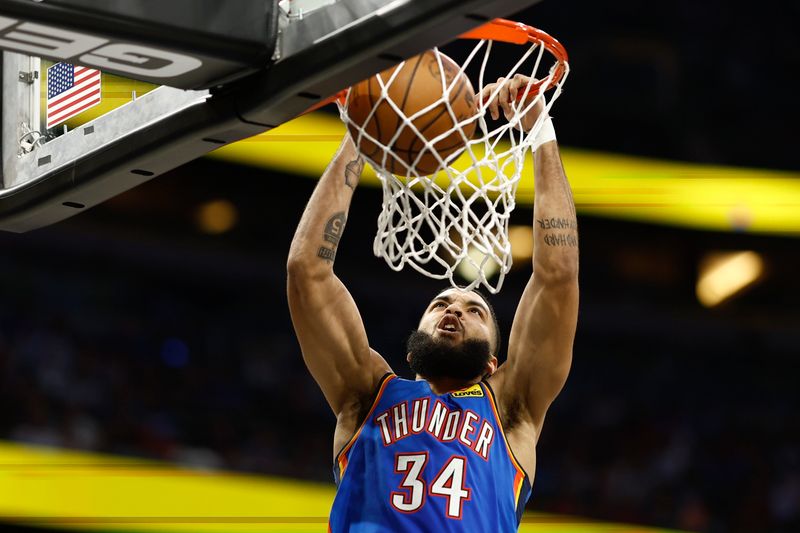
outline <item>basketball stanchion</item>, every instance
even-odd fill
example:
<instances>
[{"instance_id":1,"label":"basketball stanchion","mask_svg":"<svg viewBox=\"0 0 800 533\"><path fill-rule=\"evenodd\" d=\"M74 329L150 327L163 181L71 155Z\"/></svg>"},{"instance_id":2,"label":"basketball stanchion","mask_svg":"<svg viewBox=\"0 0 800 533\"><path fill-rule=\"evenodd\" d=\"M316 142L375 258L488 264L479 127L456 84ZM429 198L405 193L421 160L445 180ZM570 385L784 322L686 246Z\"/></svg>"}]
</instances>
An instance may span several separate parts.
<instances>
[{"instance_id":1,"label":"basketball stanchion","mask_svg":"<svg viewBox=\"0 0 800 533\"><path fill-rule=\"evenodd\" d=\"M553 104L560 94L569 70L565 48L542 30L498 18L460 37L478 41L460 66L436 48L408 60L352 87L347 95L337 94L341 116L360 152L374 168L383 186L383 202L373 252L397 272L407 265L434 279L447 279L456 287L455 271L463 262L479 273L469 285L469 289L482 285L495 294L499 291L512 262L507 229L522 171ZM504 80L484 78L497 42L519 45L519 58L502 78L506 80L521 76L524 84L504 121L494 121L487 115L488 105L503 89ZM475 85L466 76L470 67L479 71Z\"/></svg>"}]
</instances>

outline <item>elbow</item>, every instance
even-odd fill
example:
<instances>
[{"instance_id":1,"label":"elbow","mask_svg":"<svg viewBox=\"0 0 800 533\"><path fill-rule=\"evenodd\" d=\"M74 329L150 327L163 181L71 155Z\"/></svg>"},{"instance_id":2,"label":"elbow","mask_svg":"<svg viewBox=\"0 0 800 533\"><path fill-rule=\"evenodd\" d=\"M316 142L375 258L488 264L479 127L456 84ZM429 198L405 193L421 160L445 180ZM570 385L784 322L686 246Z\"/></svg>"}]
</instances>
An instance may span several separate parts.
<instances>
[{"instance_id":1,"label":"elbow","mask_svg":"<svg viewBox=\"0 0 800 533\"><path fill-rule=\"evenodd\" d=\"M324 278L329 275L332 275L332 268L322 260L318 258L314 261L304 257L300 257L294 254L290 254L287 264L287 282L290 287L300 287L311 284Z\"/></svg>"},{"instance_id":2,"label":"elbow","mask_svg":"<svg viewBox=\"0 0 800 533\"><path fill-rule=\"evenodd\" d=\"M290 277L296 277L303 274L307 269L307 265L308 261L303 259L300 254L295 253L292 251L289 255L286 266L287 272Z\"/></svg>"}]
</instances>

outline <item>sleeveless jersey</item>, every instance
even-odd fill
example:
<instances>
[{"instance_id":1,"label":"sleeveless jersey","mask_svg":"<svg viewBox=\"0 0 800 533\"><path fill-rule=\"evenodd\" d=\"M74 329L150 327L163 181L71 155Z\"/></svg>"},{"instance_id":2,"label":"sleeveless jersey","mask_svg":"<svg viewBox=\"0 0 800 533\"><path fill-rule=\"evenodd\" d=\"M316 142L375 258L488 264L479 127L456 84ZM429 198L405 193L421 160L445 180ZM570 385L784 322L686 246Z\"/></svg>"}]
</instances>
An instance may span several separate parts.
<instances>
[{"instance_id":1,"label":"sleeveless jersey","mask_svg":"<svg viewBox=\"0 0 800 533\"><path fill-rule=\"evenodd\" d=\"M334 471L337 489L329 521L329 533L464 532L516 532L531 489L529 481L507 444L491 389L485 381L462 390L436 395L426 381L410 381L389 373L382 379L371 408L360 428L337 456Z\"/></svg>"}]
</instances>

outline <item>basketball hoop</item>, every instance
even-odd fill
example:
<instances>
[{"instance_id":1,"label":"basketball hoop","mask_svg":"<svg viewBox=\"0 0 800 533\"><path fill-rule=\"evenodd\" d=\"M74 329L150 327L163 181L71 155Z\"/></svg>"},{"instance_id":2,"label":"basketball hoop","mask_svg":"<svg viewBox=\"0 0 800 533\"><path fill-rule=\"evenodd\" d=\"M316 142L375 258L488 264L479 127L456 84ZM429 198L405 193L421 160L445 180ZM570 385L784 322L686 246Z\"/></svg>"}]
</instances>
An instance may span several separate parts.
<instances>
[{"instance_id":1,"label":"basketball hoop","mask_svg":"<svg viewBox=\"0 0 800 533\"><path fill-rule=\"evenodd\" d=\"M487 122L487 103L499 93L499 86L483 101L478 103L478 113L466 121L456 122L447 134L459 131L466 140L466 147L459 159L439 157L431 142L425 141L429 151L437 155L440 165L436 173L423 177L408 167L408 176L398 176L383 169L388 157L392 157L391 149L381 143L347 116L347 100L337 95L341 118L359 140L365 138L383 148L382 157L366 157L382 182L383 202L373 249L376 256L383 257L391 268L398 271L408 265L423 274L435 279L447 279L456 286L455 273L460 264L478 273L467 289L483 285L493 294L499 291L512 262L508 231L510 215L515 206L515 194L526 159L554 101L558 98L569 70L566 51L560 43L543 31L523 24L501 19L496 19L459 37L477 42L460 66L460 73L478 69L478 80L472 80L478 94L484 94L484 88L498 78L484 79L495 43L519 44L520 57L503 77L509 79L520 73L531 80L519 94L510 119L499 123ZM519 126L523 117L541 103L544 108L529 131L523 131ZM475 121L475 135L468 139L461 128ZM447 91L435 105L445 104L452 115L449 95ZM374 103L374 109L387 99L386 86ZM413 129L412 118L400 113L404 126Z\"/></svg>"}]
</instances>

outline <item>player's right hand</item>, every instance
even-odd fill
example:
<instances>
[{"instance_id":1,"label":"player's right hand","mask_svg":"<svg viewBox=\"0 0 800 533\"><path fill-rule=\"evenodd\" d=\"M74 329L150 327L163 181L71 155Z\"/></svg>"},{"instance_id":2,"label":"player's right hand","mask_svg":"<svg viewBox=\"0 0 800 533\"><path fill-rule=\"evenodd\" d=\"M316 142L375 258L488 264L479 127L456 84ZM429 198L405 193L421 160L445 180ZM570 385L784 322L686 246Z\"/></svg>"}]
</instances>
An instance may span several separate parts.
<instances>
[{"instance_id":1,"label":"player's right hand","mask_svg":"<svg viewBox=\"0 0 800 533\"><path fill-rule=\"evenodd\" d=\"M527 85L537 82L536 80L517 73L513 78L498 78L497 82L486 85L479 95L480 101L485 103L492 118L498 121L501 109L506 120L511 120L515 114L514 107L526 104L518 101L525 94ZM542 98L521 118L520 127L527 132L532 128L545 105ZM526 100L529 102L539 93L532 88L528 92ZM491 96L497 91L493 99Z\"/></svg>"}]
</instances>

